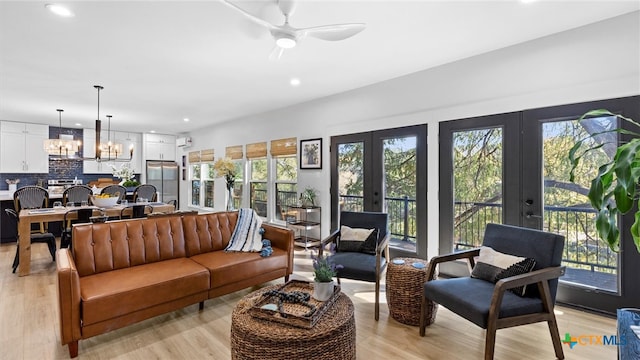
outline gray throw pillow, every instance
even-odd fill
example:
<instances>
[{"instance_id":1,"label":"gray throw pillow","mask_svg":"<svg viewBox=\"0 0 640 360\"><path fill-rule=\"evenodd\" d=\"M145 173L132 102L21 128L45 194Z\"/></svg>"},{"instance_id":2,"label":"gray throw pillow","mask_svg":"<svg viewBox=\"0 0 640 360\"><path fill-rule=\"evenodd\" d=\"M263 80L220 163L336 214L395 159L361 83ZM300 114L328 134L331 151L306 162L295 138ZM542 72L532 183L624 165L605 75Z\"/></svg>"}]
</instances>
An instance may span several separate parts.
<instances>
[{"instance_id":1,"label":"gray throw pillow","mask_svg":"<svg viewBox=\"0 0 640 360\"><path fill-rule=\"evenodd\" d=\"M495 283L500 280L508 277L527 273L532 271L535 265L535 260L531 258L520 257L503 253L496 251L489 247L483 246L480 249L480 254L478 258L471 274L471 278L477 278ZM526 286L508 289L520 296L524 296Z\"/></svg>"}]
</instances>

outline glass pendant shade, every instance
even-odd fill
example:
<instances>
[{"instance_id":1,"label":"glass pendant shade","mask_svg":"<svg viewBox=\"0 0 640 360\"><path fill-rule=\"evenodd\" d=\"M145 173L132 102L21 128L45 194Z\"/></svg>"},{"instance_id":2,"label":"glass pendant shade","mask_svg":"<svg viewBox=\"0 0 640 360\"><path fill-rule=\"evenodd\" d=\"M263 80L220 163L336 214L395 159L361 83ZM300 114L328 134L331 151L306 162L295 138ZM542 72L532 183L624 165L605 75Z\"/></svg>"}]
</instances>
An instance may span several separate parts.
<instances>
[{"instance_id":1,"label":"glass pendant shade","mask_svg":"<svg viewBox=\"0 0 640 360\"><path fill-rule=\"evenodd\" d=\"M61 113L65 110L59 109L56 110L59 112L59 137L56 139L46 139L43 146L45 151L50 155L53 155L62 157L75 156L79 150L79 143L73 139L73 135L68 135L62 134L61 119Z\"/></svg>"}]
</instances>

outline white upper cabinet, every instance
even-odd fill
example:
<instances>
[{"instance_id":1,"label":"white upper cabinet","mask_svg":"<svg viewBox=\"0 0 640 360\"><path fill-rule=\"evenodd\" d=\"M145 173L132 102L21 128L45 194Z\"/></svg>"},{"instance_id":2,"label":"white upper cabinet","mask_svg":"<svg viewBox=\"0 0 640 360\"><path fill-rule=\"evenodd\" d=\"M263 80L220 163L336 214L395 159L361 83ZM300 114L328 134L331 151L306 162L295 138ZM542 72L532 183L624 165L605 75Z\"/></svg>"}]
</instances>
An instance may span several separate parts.
<instances>
[{"instance_id":1,"label":"white upper cabinet","mask_svg":"<svg viewBox=\"0 0 640 360\"><path fill-rule=\"evenodd\" d=\"M141 144L142 134L138 133L130 133L126 132L112 131L110 135L110 140L113 142L122 144L123 153L118 155L118 159L125 159L129 158L131 146L133 146L133 155L131 159L131 165L135 173L142 173L142 148ZM113 171L112 166L120 167L121 162L111 162L107 160L108 154L103 153L102 156L104 160L99 162L94 160L85 160L83 166L83 172L89 174L112 174ZM84 157L95 157L95 129L85 129L83 134L84 148ZM101 131L101 143L105 144L109 141L109 137L106 131ZM115 153L110 155L115 158Z\"/></svg>"},{"instance_id":2,"label":"white upper cabinet","mask_svg":"<svg viewBox=\"0 0 640 360\"><path fill-rule=\"evenodd\" d=\"M176 157L176 136L172 135L156 134L144 134L143 137L145 149L144 158L146 160L156 160L175 161Z\"/></svg>"},{"instance_id":3,"label":"white upper cabinet","mask_svg":"<svg viewBox=\"0 0 640 360\"><path fill-rule=\"evenodd\" d=\"M0 121L0 171L7 173L49 173L49 165L48 154L44 149L44 142L49 136L49 125L32 124L4 121Z\"/></svg>"}]
</instances>

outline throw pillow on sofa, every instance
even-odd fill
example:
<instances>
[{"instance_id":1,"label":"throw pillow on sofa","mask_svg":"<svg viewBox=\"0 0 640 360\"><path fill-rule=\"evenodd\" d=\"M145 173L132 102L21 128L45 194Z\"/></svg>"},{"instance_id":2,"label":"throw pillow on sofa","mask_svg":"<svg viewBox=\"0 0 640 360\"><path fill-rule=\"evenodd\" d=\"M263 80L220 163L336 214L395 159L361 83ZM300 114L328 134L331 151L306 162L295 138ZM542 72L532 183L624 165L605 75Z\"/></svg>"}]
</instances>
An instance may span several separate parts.
<instances>
[{"instance_id":1,"label":"throw pillow on sofa","mask_svg":"<svg viewBox=\"0 0 640 360\"><path fill-rule=\"evenodd\" d=\"M378 229L371 229L353 228L343 225L340 229L340 237L338 243L338 252L362 252L364 253L375 254L376 244L378 233Z\"/></svg>"},{"instance_id":2,"label":"throw pillow on sofa","mask_svg":"<svg viewBox=\"0 0 640 360\"><path fill-rule=\"evenodd\" d=\"M480 253L472 272L471 277L488 281L495 283L500 280L508 277L527 273L532 271L535 265L535 260L531 258L520 257L499 252L489 247L483 246L480 249ZM527 286L508 289L520 296L523 296Z\"/></svg>"}]
</instances>

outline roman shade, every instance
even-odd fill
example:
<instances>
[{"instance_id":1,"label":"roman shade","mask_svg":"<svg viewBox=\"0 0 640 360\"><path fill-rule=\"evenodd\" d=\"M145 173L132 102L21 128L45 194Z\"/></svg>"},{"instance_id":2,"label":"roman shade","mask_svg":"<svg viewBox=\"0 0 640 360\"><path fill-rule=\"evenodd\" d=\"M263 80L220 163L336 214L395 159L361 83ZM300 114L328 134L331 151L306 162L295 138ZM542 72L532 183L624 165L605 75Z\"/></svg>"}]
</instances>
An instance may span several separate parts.
<instances>
[{"instance_id":1,"label":"roman shade","mask_svg":"<svg viewBox=\"0 0 640 360\"><path fill-rule=\"evenodd\" d=\"M288 138L273 140L271 142L270 152L272 156L276 156L297 155L297 137Z\"/></svg>"},{"instance_id":2,"label":"roman shade","mask_svg":"<svg viewBox=\"0 0 640 360\"><path fill-rule=\"evenodd\" d=\"M267 143L265 142L261 142L259 143L247 144L246 147L246 153L247 151L246 157L247 159L262 158L267 156Z\"/></svg>"}]
</instances>

